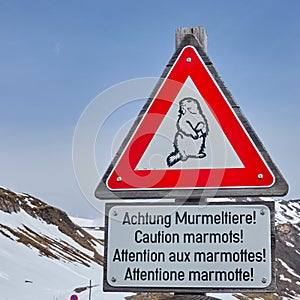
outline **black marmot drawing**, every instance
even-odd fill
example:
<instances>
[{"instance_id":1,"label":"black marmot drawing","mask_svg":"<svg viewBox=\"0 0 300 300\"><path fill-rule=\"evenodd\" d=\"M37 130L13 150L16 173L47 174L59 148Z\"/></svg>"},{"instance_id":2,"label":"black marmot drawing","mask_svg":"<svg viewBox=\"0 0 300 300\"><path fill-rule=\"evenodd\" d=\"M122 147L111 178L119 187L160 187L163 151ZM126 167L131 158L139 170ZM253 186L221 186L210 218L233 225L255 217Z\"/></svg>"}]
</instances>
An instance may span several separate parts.
<instances>
[{"instance_id":1,"label":"black marmot drawing","mask_svg":"<svg viewBox=\"0 0 300 300\"><path fill-rule=\"evenodd\" d=\"M199 102L195 99L191 97L187 97L179 101L179 113L177 123L176 122L177 131L175 135L173 144L174 148L174 151L170 153L166 160L169 168L180 161L185 161L189 158L198 158L200 159L206 157L205 148L205 144L206 138L208 134L209 129L207 120L202 111Z\"/></svg>"}]
</instances>

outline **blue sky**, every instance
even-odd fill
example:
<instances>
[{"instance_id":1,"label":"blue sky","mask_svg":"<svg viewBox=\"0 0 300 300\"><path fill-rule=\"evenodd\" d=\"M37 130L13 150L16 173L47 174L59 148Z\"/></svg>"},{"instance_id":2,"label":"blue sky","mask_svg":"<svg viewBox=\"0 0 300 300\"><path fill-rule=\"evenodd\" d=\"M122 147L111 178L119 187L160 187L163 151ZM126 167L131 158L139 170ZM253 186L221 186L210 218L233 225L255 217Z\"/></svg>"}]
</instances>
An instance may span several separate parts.
<instances>
[{"instance_id":1,"label":"blue sky","mask_svg":"<svg viewBox=\"0 0 300 300\"><path fill-rule=\"evenodd\" d=\"M0 185L21 192L29 193L63 209L75 216L93 216L95 211L78 188L72 165L72 142L76 124L87 105L101 92L116 84L130 79L146 77L159 77L175 49L175 29L181 27L204 26L208 34L208 53L217 70L261 139L273 159L289 183L290 191L287 198L300 198L300 187L298 180L300 141L298 132L300 128L299 107L300 63L299 54L300 18L300 2L296 0L279 1L275 0L259 0L163 1L159 0L149 1L30 1L0 0L0 32L1 36L0 59L0 96L1 110L0 127L1 145L0 166ZM137 101L125 107L119 114L123 123L137 115L143 101ZM99 168L103 171L110 162L110 157L104 155ZM108 146L108 141L99 140L100 148L96 152L101 154L101 144Z\"/></svg>"}]
</instances>

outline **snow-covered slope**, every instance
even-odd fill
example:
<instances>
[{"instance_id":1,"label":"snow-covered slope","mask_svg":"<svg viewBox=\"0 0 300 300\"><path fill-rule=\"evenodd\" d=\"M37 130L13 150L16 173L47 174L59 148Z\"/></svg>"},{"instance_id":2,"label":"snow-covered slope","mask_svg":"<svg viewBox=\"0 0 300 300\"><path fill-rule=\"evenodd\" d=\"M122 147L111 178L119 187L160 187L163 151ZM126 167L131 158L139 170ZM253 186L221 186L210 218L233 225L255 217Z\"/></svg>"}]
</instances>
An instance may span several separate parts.
<instances>
[{"instance_id":1,"label":"snow-covered slope","mask_svg":"<svg viewBox=\"0 0 300 300\"><path fill-rule=\"evenodd\" d=\"M93 237L71 222L67 215L58 209L49 206L35 198L21 194L17 194L4 189L0 189L0 299L7 300L21 299L40 300L69 299L76 288L89 285L89 281L92 280L92 284L100 287L92 289L93 293L100 292L102 268L102 241ZM88 290L79 294L80 298L87 297Z\"/></svg>"},{"instance_id":2,"label":"snow-covered slope","mask_svg":"<svg viewBox=\"0 0 300 300\"><path fill-rule=\"evenodd\" d=\"M100 284L99 277L102 268L99 264L92 262L89 267L85 266L79 262L71 263L66 259L62 257L58 259L42 255L41 252L32 246L17 242L19 240L10 231L1 229L3 234L0 237L0 255L1 259L0 270L0 287L1 299L26 299L31 300L38 299L69 299L74 288L88 284L90 279L94 284ZM42 236L50 239L64 241L76 249L75 242L68 237L64 235L54 226L33 218L23 212L18 213L13 217L4 212L0 211L0 219L1 225L7 226L14 230L24 230L24 224ZM82 251L89 255L89 251L85 251L80 247Z\"/></svg>"}]
</instances>

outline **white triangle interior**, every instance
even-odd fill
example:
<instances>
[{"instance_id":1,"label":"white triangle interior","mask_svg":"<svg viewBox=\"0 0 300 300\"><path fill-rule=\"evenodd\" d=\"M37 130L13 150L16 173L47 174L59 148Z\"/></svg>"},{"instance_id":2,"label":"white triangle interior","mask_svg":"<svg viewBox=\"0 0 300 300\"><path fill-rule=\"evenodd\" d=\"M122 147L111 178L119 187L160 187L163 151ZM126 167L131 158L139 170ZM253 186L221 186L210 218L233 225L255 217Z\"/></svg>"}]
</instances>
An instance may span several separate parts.
<instances>
[{"instance_id":1,"label":"white triangle interior","mask_svg":"<svg viewBox=\"0 0 300 300\"><path fill-rule=\"evenodd\" d=\"M192 79L188 77L170 108L136 167L135 170L157 170L180 169L205 169L228 168L244 168L244 166L227 138L218 122L199 92ZM206 138L206 145L205 152L206 156L203 158L196 158L190 157L184 161L181 160L170 167L167 164L166 160L170 153L174 151L174 146L173 144L175 135L178 129L176 125L179 113L179 101L187 97L191 97L197 100L199 103L203 113L207 120L209 131Z\"/></svg>"}]
</instances>

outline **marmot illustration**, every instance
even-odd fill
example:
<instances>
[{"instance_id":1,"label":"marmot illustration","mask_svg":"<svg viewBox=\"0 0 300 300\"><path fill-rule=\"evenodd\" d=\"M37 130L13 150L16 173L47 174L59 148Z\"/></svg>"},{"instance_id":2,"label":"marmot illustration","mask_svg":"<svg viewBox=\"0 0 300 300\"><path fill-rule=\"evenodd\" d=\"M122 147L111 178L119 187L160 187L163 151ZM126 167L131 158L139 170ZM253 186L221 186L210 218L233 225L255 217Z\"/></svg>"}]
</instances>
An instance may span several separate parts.
<instances>
[{"instance_id":1,"label":"marmot illustration","mask_svg":"<svg viewBox=\"0 0 300 300\"><path fill-rule=\"evenodd\" d=\"M208 123L206 118L202 112L200 105L196 99L189 97L182 99L179 103L179 114L178 119L176 124L177 130L175 135L173 144L174 148L174 151L170 153L166 160L169 167L173 166L175 164L180 161L185 161L189 158L203 158L206 156L205 149L205 141L209 130Z\"/></svg>"}]
</instances>

